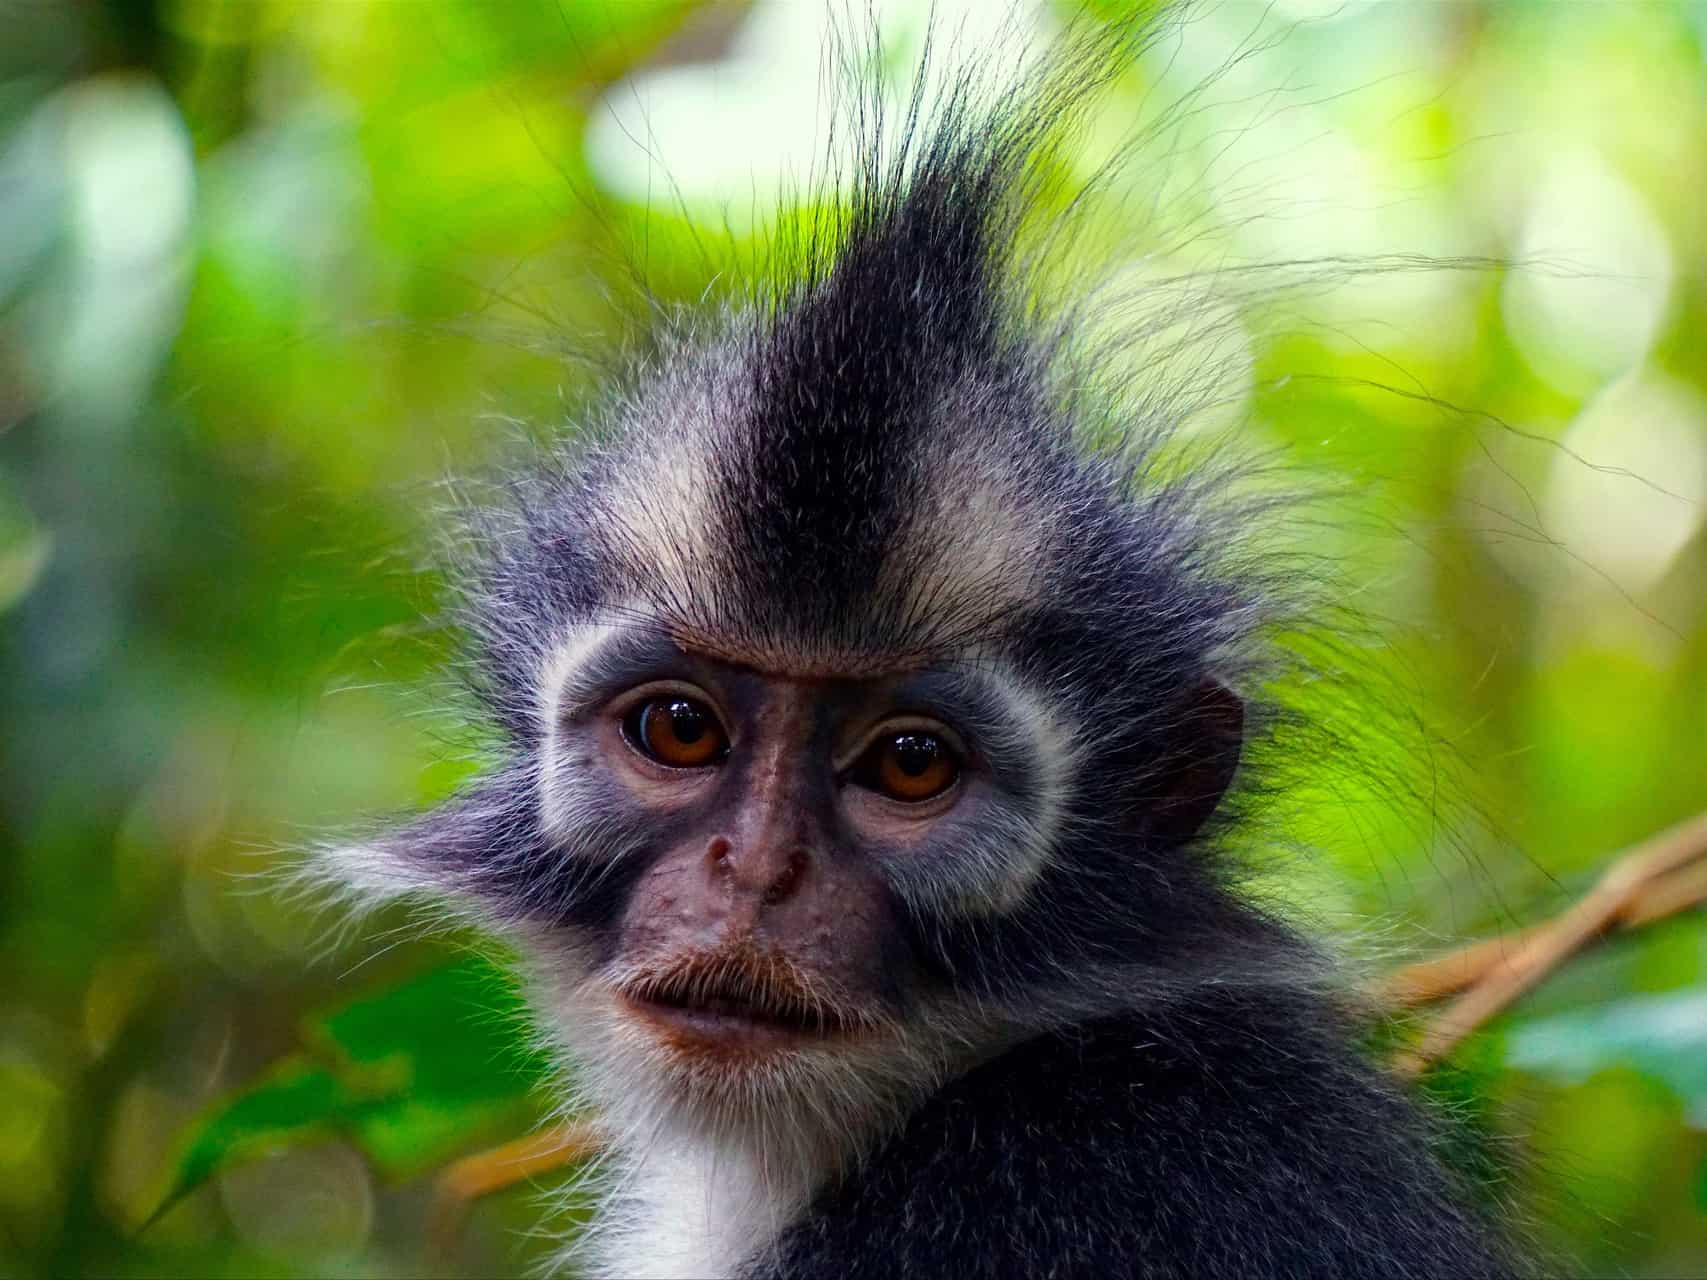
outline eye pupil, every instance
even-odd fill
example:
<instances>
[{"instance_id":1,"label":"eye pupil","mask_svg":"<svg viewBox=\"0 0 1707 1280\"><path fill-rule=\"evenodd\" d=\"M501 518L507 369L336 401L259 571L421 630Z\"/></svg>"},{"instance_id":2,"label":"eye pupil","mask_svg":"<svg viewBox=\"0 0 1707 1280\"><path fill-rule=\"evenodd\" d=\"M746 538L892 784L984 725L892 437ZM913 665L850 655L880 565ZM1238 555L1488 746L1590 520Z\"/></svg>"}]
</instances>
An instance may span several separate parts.
<instances>
[{"instance_id":1,"label":"eye pupil","mask_svg":"<svg viewBox=\"0 0 1707 1280\"><path fill-rule=\"evenodd\" d=\"M917 734L898 735L893 741L892 749L897 767L910 778L922 777L936 762L940 749L935 739Z\"/></svg>"},{"instance_id":2,"label":"eye pupil","mask_svg":"<svg viewBox=\"0 0 1707 1280\"><path fill-rule=\"evenodd\" d=\"M666 710L671 722L670 728L677 740L686 745L695 744L707 731L706 718L694 704L685 700L676 700L668 704Z\"/></svg>"}]
</instances>

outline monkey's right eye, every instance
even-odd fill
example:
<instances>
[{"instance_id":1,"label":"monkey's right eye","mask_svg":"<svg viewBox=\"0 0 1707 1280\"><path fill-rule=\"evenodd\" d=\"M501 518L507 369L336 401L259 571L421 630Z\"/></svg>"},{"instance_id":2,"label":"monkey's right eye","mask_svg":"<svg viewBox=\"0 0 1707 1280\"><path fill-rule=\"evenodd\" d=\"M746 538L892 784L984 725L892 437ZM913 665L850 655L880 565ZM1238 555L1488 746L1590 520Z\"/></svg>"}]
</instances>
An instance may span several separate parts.
<instances>
[{"instance_id":1,"label":"monkey's right eye","mask_svg":"<svg viewBox=\"0 0 1707 1280\"><path fill-rule=\"evenodd\" d=\"M714 713L702 702L680 695L667 695L643 702L628 712L622 722L624 736L637 751L658 763L673 768L702 768L720 763L728 754L727 737Z\"/></svg>"},{"instance_id":2,"label":"monkey's right eye","mask_svg":"<svg viewBox=\"0 0 1707 1280\"><path fill-rule=\"evenodd\" d=\"M876 740L855 765L852 776L858 784L900 802L919 803L933 799L944 793L957 781L961 771L959 761L940 736L922 731L908 730L886 734Z\"/></svg>"}]
</instances>

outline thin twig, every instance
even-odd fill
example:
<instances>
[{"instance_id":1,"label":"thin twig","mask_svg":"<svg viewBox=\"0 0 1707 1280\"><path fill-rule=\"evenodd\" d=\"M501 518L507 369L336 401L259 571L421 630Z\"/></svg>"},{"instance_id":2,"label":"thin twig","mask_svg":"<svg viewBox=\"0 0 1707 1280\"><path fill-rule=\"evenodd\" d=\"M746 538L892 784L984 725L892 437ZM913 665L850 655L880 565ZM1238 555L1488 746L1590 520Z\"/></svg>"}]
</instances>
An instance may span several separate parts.
<instances>
[{"instance_id":1,"label":"thin twig","mask_svg":"<svg viewBox=\"0 0 1707 1280\"><path fill-rule=\"evenodd\" d=\"M1695 890L1707 890L1698 862L1707 860L1707 816L1704 812L1623 853L1585 896L1551 921L1510 938L1480 944L1429 964L1428 973L1440 983L1456 980L1480 969L1465 992L1426 1027L1416 1045L1393 1064L1403 1074L1415 1074L1447 1055L1471 1033L1497 1015L1578 950L1615 927L1655 919L1701 901ZM1428 984L1412 975L1409 991L1428 990ZM1406 976L1403 971L1388 989L1407 990Z\"/></svg>"},{"instance_id":2,"label":"thin twig","mask_svg":"<svg viewBox=\"0 0 1707 1280\"><path fill-rule=\"evenodd\" d=\"M1534 934L1540 926L1531 926L1467 944L1448 952L1403 966L1375 984L1375 993L1382 1006L1396 1010L1418 1007L1455 995L1480 981L1490 972L1509 961Z\"/></svg>"},{"instance_id":3,"label":"thin twig","mask_svg":"<svg viewBox=\"0 0 1707 1280\"><path fill-rule=\"evenodd\" d=\"M603 1138L594 1124L583 1119L561 1123L453 1162L439 1176L428 1231L435 1248L446 1254L454 1244L468 1206L477 1199L551 1171L584 1161L602 1150Z\"/></svg>"},{"instance_id":4,"label":"thin twig","mask_svg":"<svg viewBox=\"0 0 1707 1280\"><path fill-rule=\"evenodd\" d=\"M1662 919L1707 902L1707 856L1696 864L1679 870L1654 882L1620 918L1620 926L1627 929Z\"/></svg>"},{"instance_id":5,"label":"thin twig","mask_svg":"<svg viewBox=\"0 0 1707 1280\"><path fill-rule=\"evenodd\" d=\"M1415 1008L1454 995L1480 982L1492 971L1510 963L1524 944L1545 926L1533 925L1469 944L1443 954L1401 967L1377 985L1382 1004L1395 1009ZM1655 922L1707 901L1707 847L1695 864L1684 866L1644 884L1612 923L1619 932Z\"/></svg>"}]
</instances>

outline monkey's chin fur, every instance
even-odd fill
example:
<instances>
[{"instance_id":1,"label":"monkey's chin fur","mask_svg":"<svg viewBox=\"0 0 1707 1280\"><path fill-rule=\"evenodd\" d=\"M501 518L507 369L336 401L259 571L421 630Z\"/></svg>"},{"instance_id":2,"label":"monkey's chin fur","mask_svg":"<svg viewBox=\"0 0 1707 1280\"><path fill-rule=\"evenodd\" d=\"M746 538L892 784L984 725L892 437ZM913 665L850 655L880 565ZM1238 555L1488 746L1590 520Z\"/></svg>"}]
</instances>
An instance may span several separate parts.
<instances>
[{"instance_id":1,"label":"monkey's chin fur","mask_svg":"<svg viewBox=\"0 0 1707 1280\"><path fill-rule=\"evenodd\" d=\"M568 1108L597 1114L610 1142L608 1168L635 1171L690 1144L726 1153L740 1148L767 1176L823 1178L877 1142L944 1079L961 1072L1005 1038L984 1019L916 996L903 1016L766 948L728 946L646 952L603 964L556 931L542 932L528 952L530 985L541 1028L563 1061Z\"/></svg>"},{"instance_id":2,"label":"monkey's chin fur","mask_svg":"<svg viewBox=\"0 0 1707 1280\"><path fill-rule=\"evenodd\" d=\"M778 1125L839 1148L858 1145L941 1076L943 1053L924 1051L891 1022L869 1017L837 1017L822 1009L808 1022L772 1006L761 1010L705 998L677 1004L638 994L633 984L594 979L582 984L572 1025L559 1028L565 1042L573 1046L580 1081L591 1089L599 1109L617 1130L627 1130L642 1145L662 1132L697 1132L721 1140L752 1125L776 1135Z\"/></svg>"}]
</instances>

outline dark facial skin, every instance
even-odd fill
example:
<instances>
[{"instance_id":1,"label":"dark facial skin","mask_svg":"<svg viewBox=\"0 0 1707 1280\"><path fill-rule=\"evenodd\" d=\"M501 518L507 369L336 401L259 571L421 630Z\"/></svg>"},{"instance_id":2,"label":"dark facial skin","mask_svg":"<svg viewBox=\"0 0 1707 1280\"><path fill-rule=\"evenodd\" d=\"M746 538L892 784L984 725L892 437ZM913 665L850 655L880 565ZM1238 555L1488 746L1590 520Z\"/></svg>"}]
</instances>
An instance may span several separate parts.
<instances>
[{"instance_id":1,"label":"dark facial skin","mask_svg":"<svg viewBox=\"0 0 1707 1280\"><path fill-rule=\"evenodd\" d=\"M632 800L661 819L661 849L633 890L620 919L618 951L639 976L621 983L621 998L650 1029L684 1051L759 1054L816 1038L863 1034L893 1013L915 975L898 935L895 898L880 871L880 858L906 857L977 788L976 770L954 728L901 702L882 681L835 681L766 675L699 658L682 678L645 681L610 700L588 725L599 757Z\"/></svg>"}]
</instances>

